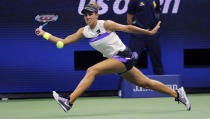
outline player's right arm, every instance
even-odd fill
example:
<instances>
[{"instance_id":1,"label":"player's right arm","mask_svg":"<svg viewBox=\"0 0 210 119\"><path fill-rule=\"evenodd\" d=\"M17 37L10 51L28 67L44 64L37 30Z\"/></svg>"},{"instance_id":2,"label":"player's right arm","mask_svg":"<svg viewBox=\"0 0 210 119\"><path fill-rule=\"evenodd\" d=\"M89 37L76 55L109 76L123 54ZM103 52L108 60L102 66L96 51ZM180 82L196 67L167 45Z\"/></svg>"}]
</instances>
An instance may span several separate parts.
<instances>
[{"instance_id":1,"label":"player's right arm","mask_svg":"<svg viewBox=\"0 0 210 119\"><path fill-rule=\"evenodd\" d=\"M50 34L49 38L47 39L50 41L56 43L59 41L61 41L65 44L63 45L67 45L78 41L82 39L83 37L83 33L84 27L81 28L75 33L68 36L64 39L54 36ZM48 32L46 32L43 30L38 28L35 30L40 32L39 33L35 32L37 34L35 35L42 36Z\"/></svg>"}]
</instances>

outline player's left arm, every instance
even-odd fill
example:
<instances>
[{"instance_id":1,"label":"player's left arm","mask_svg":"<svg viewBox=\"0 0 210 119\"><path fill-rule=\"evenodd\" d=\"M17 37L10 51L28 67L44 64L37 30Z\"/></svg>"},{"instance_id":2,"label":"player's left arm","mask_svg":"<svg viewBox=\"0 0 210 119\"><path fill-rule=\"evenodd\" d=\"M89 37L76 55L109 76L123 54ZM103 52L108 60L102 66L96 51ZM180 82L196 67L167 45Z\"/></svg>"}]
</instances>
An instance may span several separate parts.
<instances>
[{"instance_id":1,"label":"player's left arm","mask_svg":"<svg viewBox=\"0 0 210 119\"><path fill-rule=\"evenodd\" d=\"M142 29L142 28L131 25L123 25L110 20L106 20L108 21L105 21L104 26L107 31L121 31L131 33L136 33L143 34L152 35L156 33L160 26L160 23L162 22L158 22L158 24L151 30Z\"/></svg>"}]
</instances>

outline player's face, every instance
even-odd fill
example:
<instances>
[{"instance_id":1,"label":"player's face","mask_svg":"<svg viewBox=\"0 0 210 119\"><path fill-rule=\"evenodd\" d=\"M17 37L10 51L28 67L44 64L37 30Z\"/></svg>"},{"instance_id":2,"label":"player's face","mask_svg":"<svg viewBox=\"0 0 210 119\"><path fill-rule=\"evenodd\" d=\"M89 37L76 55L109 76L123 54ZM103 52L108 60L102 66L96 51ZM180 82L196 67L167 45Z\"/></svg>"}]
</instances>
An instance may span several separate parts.
<instances>
[{"instance_id":1,"label":"player's face","mask_svg":"<svg viewBox=\"0 0 210 119\"><path fill-rule=\"evenodd\" d=\"M86 24L92 26L90 25L94 25L98 19L98 14L91 12L86 12L84 15L84 17Z\"/></svg>"}]
</instances>

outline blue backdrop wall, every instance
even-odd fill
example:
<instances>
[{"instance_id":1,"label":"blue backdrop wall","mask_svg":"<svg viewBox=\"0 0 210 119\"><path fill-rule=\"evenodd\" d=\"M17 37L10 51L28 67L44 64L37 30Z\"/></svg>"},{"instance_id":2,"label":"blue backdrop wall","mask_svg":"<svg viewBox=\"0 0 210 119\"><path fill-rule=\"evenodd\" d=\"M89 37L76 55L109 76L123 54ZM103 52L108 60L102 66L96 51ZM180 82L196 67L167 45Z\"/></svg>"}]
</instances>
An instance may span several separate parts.
<instances>
[{"instance_id":1,"label":"blue backdrop wall","mask_svg":"<svg viewBox=\"0 0 210 119\"><path fill-rule=\"evenodd\" d=\"M38 37L34 33L34 29L41 25L35 21L34 17L38 14L54 13L59 15L59 18L57 22L51 23L44 29L56 36L63 38L70 34L75 32L79 28L85 25L81 11L85 4L89 3L89 0L35 0L1 0L0 5L0 79L0 93L36 92L48 92L53 90L62 91L72 91L76 86L84 75L86 70L75 70L74 62L74 51L92 51L93 49L88 45L88 41L85 39L71 45L67 46L62 49L57 49L55 44ZM210 87L210 67L208 63L200 66L185 66L185 50L190 49L204 49L208 51L210 47L210 22L210 17L208 13L210 9L207 5L210 4L210 0L193 0L193 2L188 0L160 0L162 10L161 41L164 67L166 74L181 74L181 82L186 88L206 87ZM101 14L100 19L109 19L126 25L126 15L128 0L98 0L98 3L102 6L98 13ZM97 77L92 86L88 89L89 91L104 90L117 90L120 76L116 75L107 75L103 76ZM129 34L121 32L118 32L124 43L128 45L129 38ZM141 70L146 74L152 74L152 70L150 60L147 68ZM205 60L210 60L208 56L202 59L199 59L199 53L194 60ZM206 55L210 55L207 51Z\"/></svg>"}]
</instances>

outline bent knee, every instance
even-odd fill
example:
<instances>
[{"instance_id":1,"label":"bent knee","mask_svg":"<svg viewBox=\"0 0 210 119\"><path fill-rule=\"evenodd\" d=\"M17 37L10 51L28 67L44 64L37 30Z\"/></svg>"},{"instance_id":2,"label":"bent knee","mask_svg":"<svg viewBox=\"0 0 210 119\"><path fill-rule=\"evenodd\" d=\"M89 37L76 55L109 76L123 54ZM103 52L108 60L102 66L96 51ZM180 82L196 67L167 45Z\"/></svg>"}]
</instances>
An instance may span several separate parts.
<instances>
[{"instance_id":1,"label":"bent knee","mask_svg":"<svg viewBox=\"0 0 210 119\"><path fill-rule=\"evenodd\" d=\"M94 76L99 75L100 71L99 69L94 67L93 65L91 68L90 66L87 70L87 74L96 75Z\"/></svg>"}]
</instances>

